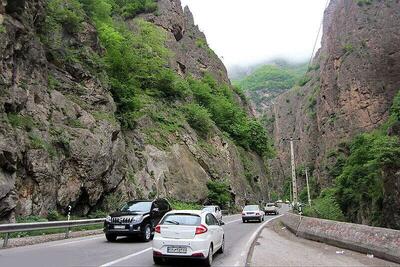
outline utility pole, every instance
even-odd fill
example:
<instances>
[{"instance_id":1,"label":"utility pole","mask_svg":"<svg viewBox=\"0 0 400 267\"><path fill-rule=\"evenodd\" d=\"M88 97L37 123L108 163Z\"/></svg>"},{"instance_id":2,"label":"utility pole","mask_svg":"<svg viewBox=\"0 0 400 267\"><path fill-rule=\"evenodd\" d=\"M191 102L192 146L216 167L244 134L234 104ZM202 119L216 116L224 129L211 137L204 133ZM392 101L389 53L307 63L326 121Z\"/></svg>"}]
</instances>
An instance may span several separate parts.
<instances>
[{"instance_id":1,"label":"utility pole","mask_svg":"<svg viewBox=\"0 0 400 267\"><path fill-rule=\"evenodd\" d=\"M308 203L311 208L311 204L310 189L309 184L308 173L308 169L306 166L305 170L306 180L307 187L308 199Z\"/></svg>"},{"instance_id":2,"label":"utility pole","mask_svg":"<svg viewBox=\"0 0 400 267\"><path fill-rule=\"evenodd\" d=\"M290 181L290 187L289 185L290 193L290 204L294 203L293 202L292 187L292 181Z\"/></svg>"},{"instance_id":3,"label":"utility pole","mask_svg":"<svg viewBox=\"0 0 400 267\"><path fill-rule=\"evenodd\" d=\"M288 141L290 142L291 156L291 163L292 175L293 201L294 205L297 205L298 201L297 183L296 176L295 164L294 151L294 141L298 141L301 139L299 138L295 139L291 137L292 138L286 139L288 138L284 138L283 141Z\"/></svg>"}]
</instances>

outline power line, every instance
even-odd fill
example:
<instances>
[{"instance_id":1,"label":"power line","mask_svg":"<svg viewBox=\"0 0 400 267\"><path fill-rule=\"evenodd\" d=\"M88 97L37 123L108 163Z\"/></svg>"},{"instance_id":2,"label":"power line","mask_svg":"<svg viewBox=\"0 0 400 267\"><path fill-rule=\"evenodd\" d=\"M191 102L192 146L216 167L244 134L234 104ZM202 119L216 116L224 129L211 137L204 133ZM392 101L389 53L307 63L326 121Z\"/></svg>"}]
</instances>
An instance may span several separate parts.
<instances>
[{"instance_id":1,"label":"power line","mask_svg":"<svg viewBox=\"0 0 400 267\"><path fill-rule=\"evenodd\" d=\"M311 65L311 63L313 59L315 51L320 34L322 29L324 18L322 18L318 31L314 44L313 49L309 62L307 70ZM329 4L330 0L327 0L326 2L324 11L326 10Z\"/></svg>"}]
</instances>

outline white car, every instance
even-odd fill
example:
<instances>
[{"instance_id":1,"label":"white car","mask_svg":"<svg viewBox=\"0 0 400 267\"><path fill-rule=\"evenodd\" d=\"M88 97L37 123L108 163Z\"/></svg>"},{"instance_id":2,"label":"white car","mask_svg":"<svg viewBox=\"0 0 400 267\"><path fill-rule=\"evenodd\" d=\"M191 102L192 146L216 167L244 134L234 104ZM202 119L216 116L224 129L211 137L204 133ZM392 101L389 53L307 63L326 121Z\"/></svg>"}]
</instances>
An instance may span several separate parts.
<instances>
[{"instance_id":1,"label":"white car","mask_svg":"<svg viewBox=\"0 0 400 267\"><path fill-rule=\"evenodd\" d=\"M180 211L175 210L167 213L156 227L153 242L153 259L155 264L162 264L169 258L186 258L202 260L205 266L211 266L213 260L213 256L216 252L223 253L225 245L224 231L221 226L225 224L217 220L212 213L205 211L192 210Z\"/></svg>"},{"instance_id":2,"label":"white car","mask_svg":"<svg viewBox=\"0 0 400 267\"><path fill-rule=\"evenodd\" d=\"M203 207L203 211L207 211L212 213L217 219L217 220L221 221L222 219L222 212L219 206L213 205L209 205L211 206L205 206Z\"/></svg>"},{"instance_id":3,"label":"white car","mask_svg":"<svg viewBox=\"0 0 400 267\"><path fill-rule=\"evenodd\" d=\"M267 203L265 207L265 213L268 214L275 214L275 215L279 214L279 210L276 204L274 203Z\"/></svg>"},{"instance_id":4,"label":"white car","mask_svg":"<svg viewBox=\"0 0 400 267\"><path fill-rule=\"evenodd\" d=\"M259 205L248 205L246 206L245 206L242 212L242 219L243 223L245 223L249 221L253 221L255 220L260 222L264 221L264 217L265 213L260 209Z\"/></svg>"}]
</instances>

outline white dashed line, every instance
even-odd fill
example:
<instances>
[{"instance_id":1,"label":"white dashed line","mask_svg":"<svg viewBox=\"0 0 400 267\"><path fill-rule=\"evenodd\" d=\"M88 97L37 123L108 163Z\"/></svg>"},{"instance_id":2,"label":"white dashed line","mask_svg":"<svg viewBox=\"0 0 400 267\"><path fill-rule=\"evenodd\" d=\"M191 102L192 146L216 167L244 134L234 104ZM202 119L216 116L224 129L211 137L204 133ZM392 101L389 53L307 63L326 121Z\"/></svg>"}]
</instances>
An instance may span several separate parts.
<instances>
[{"instance_id":1,"label":"white dashed line","mask_svg":"<svg viewBox=\"0 0 400 267\"><path fill-rule=\"evenodd\" d=\"M149 251L152 250L152 247L150 247L146 249L140 251L126 256L115 260L104 264L99 267L104 267L111 266L118 263L126 260L136 256L140 255Z\"/></svg>"}]
</instances>

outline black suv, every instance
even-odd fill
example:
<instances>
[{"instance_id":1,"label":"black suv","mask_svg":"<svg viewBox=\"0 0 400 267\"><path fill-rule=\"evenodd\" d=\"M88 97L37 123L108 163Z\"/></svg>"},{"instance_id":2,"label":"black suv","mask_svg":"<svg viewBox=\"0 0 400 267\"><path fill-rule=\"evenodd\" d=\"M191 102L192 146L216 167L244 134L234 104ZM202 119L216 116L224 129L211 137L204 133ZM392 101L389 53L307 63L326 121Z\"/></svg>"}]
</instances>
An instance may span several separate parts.
<instances>
[{"instance_id":1,"label":"black suv","mask_svg":"<svg viewBox=\"0 0 400 267\"><path fill-rule=\"evenodd\" d=\"M136 200L126 203L120 210L113 213L107 217L104 223L104 230L106 238L108 241L112 242L116 240L118 236L138 236L145 242L150 241L154 234L154 228L165 214L171 210L170 204L164 199L158 199L154 200Z\"/></svg>"}]
</instances>

